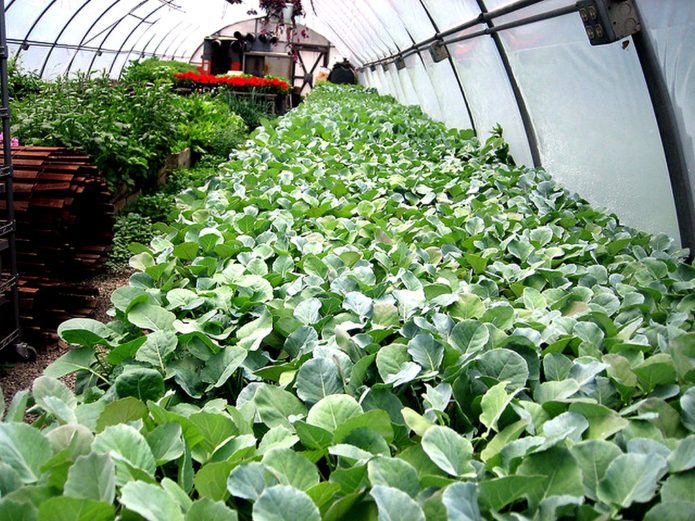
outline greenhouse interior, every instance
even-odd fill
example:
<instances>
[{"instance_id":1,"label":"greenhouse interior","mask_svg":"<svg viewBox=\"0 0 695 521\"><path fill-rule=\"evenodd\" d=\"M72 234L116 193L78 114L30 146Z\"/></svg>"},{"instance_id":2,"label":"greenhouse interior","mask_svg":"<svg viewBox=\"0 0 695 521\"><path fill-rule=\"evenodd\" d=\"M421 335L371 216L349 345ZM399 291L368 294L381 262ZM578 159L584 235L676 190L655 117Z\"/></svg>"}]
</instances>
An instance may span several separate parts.
<instances>
[{"instance_id":1,"label":"greenhouse interior","mask_svg":"<svg viewBox=\"0 0 695 521\"><path fill-rule=\"evenodd\" d=\"M695 521L695 1L679 0L0 0L1 159L0 170L0 521Z\"/></svg>"}]
</instances>

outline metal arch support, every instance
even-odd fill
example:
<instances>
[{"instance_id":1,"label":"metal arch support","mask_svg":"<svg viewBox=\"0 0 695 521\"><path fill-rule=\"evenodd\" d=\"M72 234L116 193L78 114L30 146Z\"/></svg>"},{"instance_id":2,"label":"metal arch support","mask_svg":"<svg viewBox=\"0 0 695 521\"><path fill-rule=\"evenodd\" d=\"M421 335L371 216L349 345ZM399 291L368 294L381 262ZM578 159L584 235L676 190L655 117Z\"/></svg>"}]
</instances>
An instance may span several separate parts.
<instances>
[{"instance_id":1,"label":"metal arch support","mask_svg":"<svg viewBox=\"0 0 695 521\"><path fill-rule=\"evenodd\" d=\"M379 13L375 10L367 2L363 4L365 9L370 10L372 15L375 19L379 21L382 27L386 27L383 20L379 15ZM379 38L384 44L388 53L389 46L387 42L380 36L377 29L375 29L376 33ZM402 50L393 38L390 39L393 45L397 50L399 54ZM412 37L406 27L406 33L407 31L412 42Z\"/></svg>"},{"instance_id":2,"label":"metal arch support","mask_svg":"<svg viewBox=\"0 0 695 521\"><path fill-rule=\"evenodd\" d=\"M159 47L163 44L170 35L170 34L166 33L157 44L152 52L152 54L156 56L160 56L157 51L158 51ZM187 24L186 28L193 25L189 22L187 22Z\"/></svg>"},{"instance_id":3,"label":"metal arch support","mask_svg":"<svg viewBox=\"0 0 695 521\"><path fill-rule=\"evenodd\" d=\"M447 48L445 46L447 53L447 60L452 70L465 105L473 131L478 135L475 119L474 118L465 93L465 90L455 66L453 59ZM441 32L437 24L423 0L419 0L420 4L430 20L437 34ZM427 68L421 55L418 51L418 55L423 64L423 67Z\"/></svg>"},{"instance_id":4,"label":"metal arch support","mask_svg":"<svg viewBox=\"0 0 695 521\"><path fill-rule=\"evenodd\" d=\"M136 18L139 18L132 14L136 10L148 3L151 0L140 0L137 4L129 9L125 14L99 32L95 34L87 39L87 43L97 39L102 35L111 31L123 21L131 15Z\"/></svg>"},{"instance_id":5,"label":"metal arch support","mask_svg":"<svg viewBox=\"0 0 695 521\"><path fill-rule=\"evenodd\" d=\"M129 56L135 52L135 48L142 38L148 31L144 31L140 36L134 43L132 48L126 54L126 59L123 66L119 72L119 80L122 75L123 69L127 63ZM109 75L115 63L120 52L115 55L116 57L109 71ZM155 38L156 34L155 34L146 43L144 48L151 43L151 41ZM141 53L142 55L142 50Z\"/></svg>"},{"instance_id":6,"label":"metal arch support","mask_svg":"<svg viewBox=\"0 0 695 521\"><path fill-rule=\"evenodd\" d=\"M343 44L345 48L350 54L353 59L361 62L363 58L362 57L361 53L355 51L352 45L348 44L347 40L340 36L340 33L334 29L334 26L330 24L327 20L316 15L332 32L337 40L339 40ZM344 7L342 4L338 5L333 6L333 11L338 13L338 18L342 13L344 16ZM319 12L321 9L319 7Z\"/></svg>"},{"instance_id":7,"label":"metal arch support","mask_svg":"<svg viewBox=\"0 0 695 521\"><path fill-rule=\"evenodd\" d=\"M185 48L185 44L189 41L187 40L183 40L178 46L174 48L171 55L173 60L174 59L183 59L185 58L190 64L190 57L189 57L185 54L179 54L179 50L181 53L185 52L186 46ZM181 48L183 47L184 49Z\"/></svg>"},{"instance_id":8,"label":"metal arch support","mask_svg":"<svg viewBox=\"0 0 695 521\"><path fill-rule=\"evenodd\" d=\"M373 16L381 23L384 28L386 26L385 25L382 19L377 12L373 9L371 7L368 3L366 3L364 8L370 9L372 13ZM397 43L393 38L391 38L393 45L396 49L397 49L399 56L402 51L402 50ZM404 27L408 33L409 38L410 37L411 41L413 40L412 36L410 34L407 30L408 29Z\"/></svg>"},{"instance_id":9,"label":"metal arch support","mask_svg":"<svg viewBox=\"0 0 695 521\"><path fill-rule=\"evenodd\" d=\"M173 40L165 50L165 57L170 48L172 49L171 56L174 57L180 56L177 54L181 48L186 45L189 40L188 35L184 33L185 35L183 39L175 46L174 45L175 40ZM196 27L199 29L201 28L198 26L192 25L192 27Z\"/></svg>"},{"instance_id":10,"label":"metal arch support","mask_svg":"<svg viewBox=\"0 0 695 521\"><path fill-rule=\"evenodd\" d=\"M378 49L366 45L369 41L369 37L363 35L370 32L369 36L372 36L370 31L372 28L371 24L366 24L363 29L354 35L354 38L359 46L363 49L361 53L356 52L351 47L350 50L354 56L363 63L369 60L369 52L364 49L371 48L377 56L379 54ZM364 20L362 9L354 7L362 18ZM350 15L350 11L343 11L343 15L346 19ZM364 3L362 5L364 9L368 8L368 4ZM343 9L347 9L344 6Z\"/></svg>"},{"instance_id":11,"label":"metal arch support","mask_svg":"<svg viewBox=\"0 0 695 521\"><path fill-rule=\"evenodd\" d=\"M393 38L391 38L391 45L390 46L388 42L382 35L387 32L380 33L378 30L374 30L377 37L380 40L387 52L389 52L392 45L397 49L399 48ZM371 11L375 18L379 19L381 21L373 10ZM369 8L369 4L364 4L365 8Z\"/></svg>"},{"instance_id":12,"label":"metal arch support","mask_svg":"<svg viewBox=\"0 0 695 521\"><path fill-rule=\"evenodd\" d=\"M173 39L169 44L164 50L162 54L165 57L169 55L168 52L171 49L173 49L171 56L175 56L175 54L186 41L188 41L189 35L185 34L182 40ZM179 43L174 47L175 42Z\"/></svg>"},{"instance_id":13,"label":"metal arch support","mask_svg":"<svg viewBox=\"0 0 695 521\"><path fill-rule=\"evenodd\" d=\"M132 9L128 11L128 12L112 25L100 43L91 61L87 71L89 74L92 70L94 63L101 52L105 43L113 32L128 16L132 14L133 9ZM149 17L152 13L161 8L165 6L163 4L159 6L152 12L142 19L136 26L136 28L140 26L145 19ZM142 0L134 9L136 9L142 6L148 2L148 0Z\"/></svg>"},{"instance_id":14,"label":"metal arch support","mask_svg":"<svg viewBox=\"0 0 695 521\"><path fill-rule=\"evenodd\" d=\"M333 33L333 37L340 41L344 46L353 56L357 56L357 55L350 45L347 44L344 39L340 37L339 33L335 31L335 30L328 21L324 19L323 22ZM314 7L314 11L317 17L316 11ZM313 3L312 6L313 8Z\"/></svg>"},{"instance_id":15,"label":"metal arch support","mask_svg":"<svg viewBox=\"0 0 695 521\"><path fill-rule=\"evenodd\" d=\"M539 146L537 136L527 106L515 77L508 57L498 33L494 31L491 35L496 47L512 89L520 114L529 145L530 150L534 167L541 167L542 165ZM483 0L476 0L483 14L487 13L488 11ZM494 25L490 19L486 23L491 29ZM529 0L529 5L537 2L539 0Z\"/></svg>"},{"instance_id":16,"label":"metal arch support","mask_svg":"<svg viewBox=\"0 0 695 521\"><path fill-rule=\"evenodd\" d=\"M146 52L147 47L151 44L154 39L156 38L157 34L154 34L147 42L143 47L140 53L142 57ZM135 48L137 44L145 33L143 33L139 39L135 42L133 46L130 50L127 55L128 57L135 52ZM171 30L173 31L185 22L180 22ZM119 74L119 80L122 75L122 68ZM154 52L152 56L155 56ZM126 60L127 62L127 56Z\"/></svg>"},{"instance_id":17,"label":"metal arch support","mask_svg":"<svg viewBox=\"0 0 695 521\"><path fill-rule=\"evenodd\" d=\"M172 46L176 45L175 50L177 50L187 41L190 36L188 33L188 28L194 28L197 26L189 21L186 26L186 30L181 31L181 35L174 35L168 42L166 46L162 52L156 55L166 58L168 56L168 52L172 47ZM167 37L172 36L168 33L164 35L164 36L155 49L155 53L158 48L167 41Z\"/></svg>"},{"instance_id":18,"label":"metal arch support","mask_svg":"<svg viewBox=\"0 0 695 521\"><path fill-rule=\"evenodd\" d=\"M437 26L427 10L425 8L425 13L426 13L431 24L433 29L434 29L435 33L438 32ZM414 46L416 44L415 40L409 30L407 26L403 23L403 27L411 41ZM376 17L381 21L381 19L376 12L373 11ZM466 106L468 106L466 100L462 90L462 95L463 95ZM394 40L394 44L400 52L400 49ZM418 52L418 58L422 59ZM456 77L458 81L458 76L456 76ZM424 60L423 65L424 67ZM423 7L424 9L424 4Z\"/></svg>"},{"instance_id":19,"label":"metal arch support","mask_svg":"<svg viewBox=\"0 0 695 521\"><path fill-rule=\"evenodd\" d=\"M73 14L66 23L60 31L56 37L48 52L43 64L39 73L39 77L43 77L44 72L50 58L61 37L67 28L70 24L75 18L92 0L86 0Z\"/></svg>"},{"instance_id":20,"label":"metal arch support","mask_svg":"<svg viewBox=\"0 0 695 521\"><path fill-rule=\"evenodd\" d=\"M77 49L73 55L69 63L65 73L69 74L75 59L80 49L91 31L96 25L106 14L109 11L118 4L122 0L114 0L112 4L109 5L93 22L87 30L81 39L77 47Z\"/></svg>"},{"instance_id":21,"label":"metal arch support","mask_svg":"<svg viewBox=\"0 0 695 521\"><path fill-rule=\"evenodd\" d=\"M152 36L152 37L145 45L142 50L143 53L147 54L147 49L157 36L157 34L156 34ZM176 32L180 26L181 26L186 22L182 21L179 21L171 30L166 33L168 34L172 32ZM156 52L152 52L150 53L154 56L156 56ZM155 51L156 51L157 47L155 47ZM132 53L134 49L130 51ZM161 42L163 40L160 40L160 44Z\"/></svg>"},{"instance_id":22,"label":"metal arch support","mask_svg":"<svg viewBox=\"0 0 695 521\"><path fill-rule=\"evenodd\" d=\"M34 21L25 36L22 42L18 48L15 56L19 57L23 48L24 48L29 40L30 35L46 13L58 0L50 0L52 1L48 4Z\"/></svg>"},{"instance_id":23,"label":"metal arch support","mask_svg":"<svg viewBox=\"0 0 695 521\"><path fill-rule=\"evenodd\" d=\"M203 44L200 44L193 52L190 56L189 58L189 62L193 60L193 57L197 54L199 50L202 50L203 46Z\"/></svg>"},{"instance_id":24,"label":"metal arch support","mask_svg":"<svg viewBox=\"0 0 695 521\"><path fill-rule=\"evenodd\" d=\"M155 33L145 44L141 50L139 51L142 57L143 54L144 55L146 49L154 39L157 35ZM135 52L139 52L135 50L135 48L140 40L144 34L144 32L139 39L133 44L133 46L127 54L129 56ZM120 74L119 72L119 76L120 78Z\"/></svg>"},{"instance_id":25,"label":"metal arch support","mask_svg":"<svg viewBox=\"0 0 695 521\"><path fill-rule=\"evenodd\" d=\"M350 52L352 52L353 57L360 61L367 60L369 55L365 51L364 49L368 48L367 39L362 32L353 34L353 38L357 45L361 50L358 52L354 51L351 47Z\"/></svg>"},{"instance_id":26,"label":"metal arch support","mask_svg":"<svg viewBox=\"0 0 695 521\"><path fill-rule=\"evenodd\" d=\"M146 16L141 19L139 23L135 26L122 42L121 45L116 53L109 69L108 74L110 75L115 64L118 58L122 52L125 46L127 41L133 36L139 27L145 23L151 23L150 27L144 31L142 35L135 41L136 45L140 38L156 25L156 21L154 22L147 22L148 18L153 15L159 10L166 6L163 4L155 9Z\"/></svg>"}]
</instances>

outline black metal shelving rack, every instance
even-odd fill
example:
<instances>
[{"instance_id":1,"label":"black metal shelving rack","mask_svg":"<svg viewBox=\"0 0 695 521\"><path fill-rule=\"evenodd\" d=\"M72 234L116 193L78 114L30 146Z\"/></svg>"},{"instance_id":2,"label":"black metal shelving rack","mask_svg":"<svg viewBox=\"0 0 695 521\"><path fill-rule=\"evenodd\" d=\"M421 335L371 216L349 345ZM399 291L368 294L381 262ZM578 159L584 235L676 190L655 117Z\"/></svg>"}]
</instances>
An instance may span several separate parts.
<instances>
[{"instance_id":1,"label":"black metal shelving rack","mask_svg":"<svg viewBox=\"0 0 695 521\"><path fill-rule=\"evenodd\" d=\"M0 352L9 347L13 347L18 351L22 350L20 342L19 307L18 276L16 256L16 242L15 238L16 224L14 216L13 185L13 172L11 160L11 147L8 81L8 52L6 38L5 11L4 0L0 0L0 86L1 94L0 117L2 123L4 160L0 166L0 198L4 199L6 211L0 215L0 345Z\"/></svg>"}]
</instances>

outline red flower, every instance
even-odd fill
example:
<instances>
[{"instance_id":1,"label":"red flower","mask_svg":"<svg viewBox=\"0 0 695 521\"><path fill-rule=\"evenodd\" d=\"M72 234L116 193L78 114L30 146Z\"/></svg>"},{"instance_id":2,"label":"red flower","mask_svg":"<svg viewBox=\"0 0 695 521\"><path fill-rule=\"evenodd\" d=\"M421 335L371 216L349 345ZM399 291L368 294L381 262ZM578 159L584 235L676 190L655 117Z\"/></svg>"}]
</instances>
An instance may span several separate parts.
<instances>
[{"instance_id":1,"label":"red flower","mask_svg":"<svg viewBox=\"0 0 695 521\"><path fill-rule=\"evenodd\" d=\"M251 76L216 76L208 74L201 74L191 71L182 74L178 73L174 74L174 78L182 81L189 80L195 83L206 85L212 84L217 85L227 85L237 88L243 88L256 87L260 88L271 87L277 88L284 92L289 90L290 86L285 82L274 78L270 79L262 78Z\"/></svg>"}]
</instances>

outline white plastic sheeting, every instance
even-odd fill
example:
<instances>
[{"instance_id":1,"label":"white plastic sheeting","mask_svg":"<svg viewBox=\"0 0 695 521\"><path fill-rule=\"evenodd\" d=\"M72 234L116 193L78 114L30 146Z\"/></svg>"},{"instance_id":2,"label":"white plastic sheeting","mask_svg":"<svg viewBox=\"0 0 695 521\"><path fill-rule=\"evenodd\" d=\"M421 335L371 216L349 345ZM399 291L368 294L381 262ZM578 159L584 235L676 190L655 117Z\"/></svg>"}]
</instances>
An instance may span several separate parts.
<instances>
[{"instance_id":1,"label":"white plastic sheeting","mask_svg":"<svg viewBox=\"0 0 695 521\"><path fill-rule=\"evenodd\" d=\"M684 153L690 176L691 189L695 193L695 2L686 0L640 0L638 4L645 24L652 39L664 72L674 107L674 112L684 146Z\"/></svg>"},{"instance_id":2,"label":"white plastic sheeting","mask_svg":"<svg viewBox=\"0 0 695 521\"><path fill-rule=\"evenodd\" d=\"M493 41L488 37L466 40L449 46L449 51L452 56L472 113L475 125L481 138L486 139L492 129L498 125L502 126L505 138L509 143L512 154L517 162L528 165L533 164L528 141L507 75ZM479 31L481 27L475 26L462 34Z\"/></svg>"},{"instance_id":3,"label":"white plastic sheeting","mask_svg":"<svg viewBox=\"0 0 695 521\"><path fill-rule=\"evenodd\" d=\"M662 138L639 59L630 40L602 47L590 47L577 12L453 43L449 40L485 30L489 25L480 21L481 12L517 5L519 0L303 0L306 14L300 22L328 38L355 66L367 65L359 74L362 83L407 104L418 104L427 114L451 127L474 128L482 140L499 123L518 163L531 165L533 156L563 184L594 203L618 214L624 223L652 232L665 232L680 240L676 208ZM19 53L22 66L50 78L79 71L103 70L115 78L131 59L154 55L169 59L190 60L205 36L250 17L249 8L260 12L257 0L234 6L223 0L6 0L9 48L12 55ZM635 0L640 10L644 30L654 48L671 98L692 192L695 188L695 0ZM436 63L425 48L406 55L406 69L398 70L395 63L368 65L386 58L392 58L443 31L456 31L447 36L448 59ZM575 0L540 0L489 23L498 25L557 8L575 5Z\"/></svg>"},{"instance_id":4,"label":"white plastic sheeting","mask_svg":"<svg viewBox=\"0 0 695 521\"><path fill-rule=\"evenodd\" d=\"M664 231L673 236L678 236L678 226L674 201L659 133L640 65L633 46L610 45L593 48L589 46L580 18L574 13L537 24L525 26L502 32L501 36L514 72L528 106L536 132L543 165L564 185L596 204L614 211L627 222L641 229ZM517 14L525 16L541 11L538 5L529 11ZM644 212L647 203L650 208L658 208L660 212ZM508 17L499 19L499 23L510 21Z\"/></svg>"}]
</instances>

